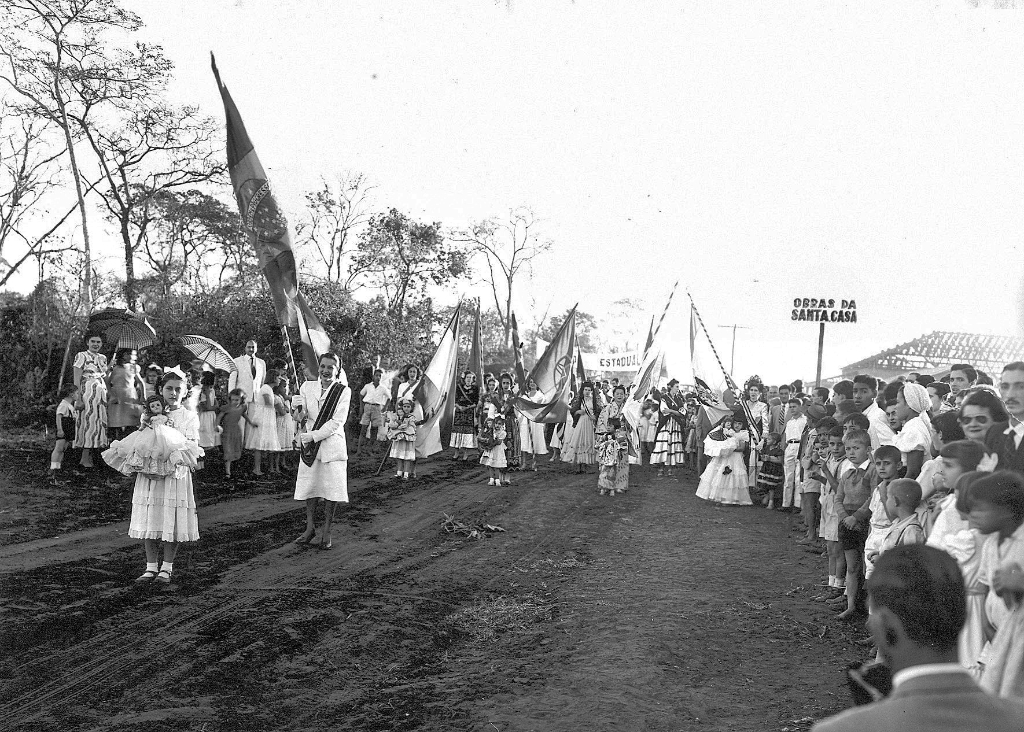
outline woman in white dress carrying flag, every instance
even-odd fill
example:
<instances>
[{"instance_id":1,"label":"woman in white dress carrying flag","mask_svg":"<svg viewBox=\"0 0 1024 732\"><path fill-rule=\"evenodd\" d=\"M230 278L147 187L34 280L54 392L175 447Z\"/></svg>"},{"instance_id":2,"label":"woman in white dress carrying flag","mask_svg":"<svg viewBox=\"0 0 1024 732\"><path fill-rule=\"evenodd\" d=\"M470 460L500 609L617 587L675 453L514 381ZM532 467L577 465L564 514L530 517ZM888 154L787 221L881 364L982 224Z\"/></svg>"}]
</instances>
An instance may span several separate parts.
<instances>
[{"instance_id":1,"label":"woman in white dress carrying flag","mask_svg":"<svg viewBox=\"0 0 1024 732\"><path fill-rule=\"evenodd\" d=\"M329 352L319 357L319 380L305 382L300 387L298 417L304 428L299 437L301 459L296 480L294 499L306 501L306 530L294 541L298 545L312 545L315 532L315 512L319 499L325 500L325 517L319 544L321 549L332 549L331 531L334 513L338 502L347 503L347 442L344 428L349 411L351 391L348 387L347 378L337 354Z\"/></svg>"}]
</instances>

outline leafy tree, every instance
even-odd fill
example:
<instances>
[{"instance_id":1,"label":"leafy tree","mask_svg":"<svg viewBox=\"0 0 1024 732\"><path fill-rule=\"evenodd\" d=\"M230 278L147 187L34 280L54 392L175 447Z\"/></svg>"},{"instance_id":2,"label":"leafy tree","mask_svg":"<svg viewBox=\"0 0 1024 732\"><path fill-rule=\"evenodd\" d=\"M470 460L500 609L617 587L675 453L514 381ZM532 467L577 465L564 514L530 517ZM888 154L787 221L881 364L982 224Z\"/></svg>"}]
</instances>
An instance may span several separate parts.
<instances>
[{"instance_id":1,"label":"leafy tree","mask_svg":"<svg viewBox=\"0 0 1024 732\"><path fill-rule=\"evenodd\" d=\"M423 224L392 208L387 213L371 216L358 242L358 249L353 258L353 267L358 271L357 282L382 292L388 313L394 317L403 317L408 307L426 298L428 285L449 286L468 275L468 264L465 252L451 246L445 241L440 223Z\"/></svg>"},{"instance_id":2,"label":"leafy tree","mask_svg":"<svg viewBox=\"0 0 1024 732\"><path fill-rule=\"evenodd\" d=\"M598 324L596 318L588 313L577 309L576 314L576 337L579 348L584 351L595 351L599 344L598 335ZM551 317L546 324L539 327L533 335L534 342L538 338L548 341L552 341L571 311L569 308L565 313Z\"/></svg>"}]
</instances>

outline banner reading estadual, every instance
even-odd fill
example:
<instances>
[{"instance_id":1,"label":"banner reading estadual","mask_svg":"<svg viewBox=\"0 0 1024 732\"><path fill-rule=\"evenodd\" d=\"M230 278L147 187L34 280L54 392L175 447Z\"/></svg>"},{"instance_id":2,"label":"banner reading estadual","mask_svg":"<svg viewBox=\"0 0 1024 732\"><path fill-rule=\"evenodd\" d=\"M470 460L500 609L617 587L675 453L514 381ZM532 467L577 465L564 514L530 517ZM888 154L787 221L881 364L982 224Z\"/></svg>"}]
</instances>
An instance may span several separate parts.
<instances>
[{"instance_id":1,"label":"banner reading estadual","mask_svg":"<svg viewBox=\"0 0 1024 732\"><path fill-rule=\"evenodd\" d=\"M635 371L640 368L643 358L643 352L638 350L613 353L594 353L582 352L583 364L585 369L589 372L622 371ZM548 342L542 339L536 340L535 358L539 358L548 346Z\"/></svg>"}]
</instances>

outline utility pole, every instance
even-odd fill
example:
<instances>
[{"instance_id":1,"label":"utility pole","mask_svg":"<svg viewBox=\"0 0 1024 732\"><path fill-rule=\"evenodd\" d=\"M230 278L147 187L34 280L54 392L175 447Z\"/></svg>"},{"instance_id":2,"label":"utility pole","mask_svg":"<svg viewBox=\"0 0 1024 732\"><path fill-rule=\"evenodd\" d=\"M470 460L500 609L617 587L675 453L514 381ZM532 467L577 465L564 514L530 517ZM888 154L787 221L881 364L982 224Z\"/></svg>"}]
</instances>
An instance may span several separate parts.
<instances>
[{"instance_id":1,"label":"utility pole","mask_svg":"<svg viewBox=\"0 0 1024 732\"><path fill-rule=\"evenodd\" d=\"M753 329L753 328L736 324L731 324L727 325L719 325L720 328L728 328L732 330L731 358L730 367L730 377L734 378L735 351L736 341L736 333L737 329Z\"/></svg>"}]
</instances>

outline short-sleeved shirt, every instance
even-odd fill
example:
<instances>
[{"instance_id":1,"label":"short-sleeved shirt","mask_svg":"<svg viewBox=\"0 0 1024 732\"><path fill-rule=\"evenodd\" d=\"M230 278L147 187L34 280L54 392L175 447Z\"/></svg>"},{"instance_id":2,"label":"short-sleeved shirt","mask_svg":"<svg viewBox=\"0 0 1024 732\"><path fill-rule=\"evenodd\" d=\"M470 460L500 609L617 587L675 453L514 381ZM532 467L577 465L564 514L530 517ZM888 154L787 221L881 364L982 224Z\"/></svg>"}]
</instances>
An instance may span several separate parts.
<instances>
[{"instance_id":1,"label":"short-sleeved shirt","mask_svg":"<svg viewBox=\"0 0 1024 732\"><path fill-rule=\"evenodd\" d=\"M368 404L374 404L380 406L386 405L390 399L390 389L382 383L375 387L372 382L365 385L360 392L360 397L362 402Z\"/></svg>"},{"instance_id":2,"label":"short-sleeved shirt","mask_svg":"<svg viewBox=\"0 0 1024 732\"><path fill-rule=\"evenodd\" d=\"M905 423L900 432L895 435L892 444L904 454L904 462L906 462L906 455L915 451L921 451L928 455L932 441L931 431L923 417L919 415Z\"/></svg>"}]
</instances>

